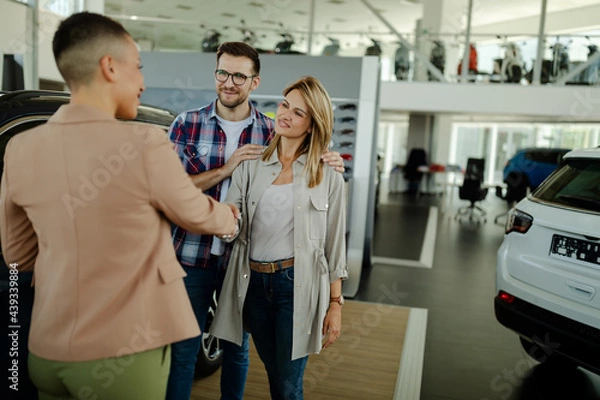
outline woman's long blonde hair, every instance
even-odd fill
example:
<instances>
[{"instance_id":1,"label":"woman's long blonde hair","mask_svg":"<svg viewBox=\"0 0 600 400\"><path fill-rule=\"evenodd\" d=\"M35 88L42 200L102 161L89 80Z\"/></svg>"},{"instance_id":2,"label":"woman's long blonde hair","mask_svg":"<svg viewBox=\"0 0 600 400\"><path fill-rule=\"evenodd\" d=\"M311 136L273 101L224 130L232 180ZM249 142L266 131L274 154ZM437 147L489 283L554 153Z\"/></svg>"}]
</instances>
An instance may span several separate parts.
<instances>
[{"instance_id":1,"label":"woman's long blonde hair","mask_svg":"<svg viewBox=\"0 0 600 400\"><path fill-rule=\"evenodd\" d=\"M321 156L328 148L331 138L333 126L333 111L331 101L327 92L319 80L311 76L307 76L299 79L284 89L283 94L285 96L293 90L297 88L308 107L308 112L311 118L311 127L310 132L298 149L297 156L307 153L307 161L304 169L308 182L308 187L312 188L320 184L323 178L323 164L321 161ZM282 136L276 135L275 136L263 154L262 161L268 161L279 145Z\"/></svg>"}]
</instances>

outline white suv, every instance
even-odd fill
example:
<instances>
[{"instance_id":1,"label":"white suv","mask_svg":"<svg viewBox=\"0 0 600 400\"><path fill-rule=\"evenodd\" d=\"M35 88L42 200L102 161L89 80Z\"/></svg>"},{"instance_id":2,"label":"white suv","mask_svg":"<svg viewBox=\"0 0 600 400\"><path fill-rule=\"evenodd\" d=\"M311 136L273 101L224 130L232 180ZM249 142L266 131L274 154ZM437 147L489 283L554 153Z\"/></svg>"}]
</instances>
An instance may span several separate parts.
<instances>
[{"instance_id":1,"label":"white suv","mask_svg":"<svg viewBox=\"0 0 600 400\"><path fill-rule=\"evenodd\" d=\"M541 362L552 362L560 365L581 366L600 375L600 148L571 151L564 156L563 164L528 197L519 202L509 215L504 240L498 252L497 262L495 310L497 321L519 334L523 347L534 358Z\"/></svg>"}]
</instances>

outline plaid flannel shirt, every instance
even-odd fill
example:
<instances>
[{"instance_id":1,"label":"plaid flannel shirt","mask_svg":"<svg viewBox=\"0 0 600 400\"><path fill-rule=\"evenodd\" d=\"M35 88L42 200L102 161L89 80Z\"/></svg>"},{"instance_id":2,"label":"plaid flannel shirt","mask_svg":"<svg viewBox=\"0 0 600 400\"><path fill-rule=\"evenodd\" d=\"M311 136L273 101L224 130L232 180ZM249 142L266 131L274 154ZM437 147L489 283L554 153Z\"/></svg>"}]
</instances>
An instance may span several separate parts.
<instances>
[{"instance_id":1,"label":"plaid flannel shirt","mask_svg":"<svg viewBox=\"0 0 600 400\"><path fill-rule=\"evenodd\" d=\"M222 167L225 163L225 154L226 136L219 124L216 114L216 101L209 105L199 109L184 112L177 117L169 129L169 138L173 143L187 173L191 175L199 174L212 169ZM176 225L172 225L172 236L177 257L181 264L186 266L207 268L213 239L213 235L198 235L190 232ZM274 131L274 120L258 111L250 102L252 122L241 134L238 147L248 143L266 145L269 141ZM219 201L221 192L222 182L204 192ZM226 255L230 253L231 246L226 246Z\"/></svg>"}]
</instances>

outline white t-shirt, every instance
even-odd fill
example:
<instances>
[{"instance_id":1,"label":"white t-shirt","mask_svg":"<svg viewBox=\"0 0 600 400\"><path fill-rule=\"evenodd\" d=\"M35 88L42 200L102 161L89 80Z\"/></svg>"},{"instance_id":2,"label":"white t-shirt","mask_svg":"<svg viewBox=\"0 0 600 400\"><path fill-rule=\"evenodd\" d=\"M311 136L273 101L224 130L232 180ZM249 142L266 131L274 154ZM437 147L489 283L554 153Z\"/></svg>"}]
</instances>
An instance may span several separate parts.
<instances>
[{"instance_id":1,"label":"white t-shirt","mask_svg":"<svg viewBox=\"0 0 600 400\"><path fill-rule=\"evenodd\" d=\"M250 254L251 259L257 261L269 262L294 257L294 214L293 183L280 185L271 185L265 190L258 203L254 216L251 231L250 241L251 245Z\"/></svg>"},{"instance_id":2,"label":"white t-shirt","mask_svg":"<svg viewBox=\"0 0 600 400\"><path fill-rule=\"evenodd\" d=\"M225 158L224 159L226 164L237 148L241 134L246 127L252 123L252 117L248 117L247 119L239 121L227 121L218 116L217 117L220 125L226 136ZM224 243L215 236L213 242L211 249L211 254L216 255L223 255L224 251ZM226 178L222 183L221 187L220 202L224 201L226 197L230 183L230 178Z\"/></svg>"}]
</instances>

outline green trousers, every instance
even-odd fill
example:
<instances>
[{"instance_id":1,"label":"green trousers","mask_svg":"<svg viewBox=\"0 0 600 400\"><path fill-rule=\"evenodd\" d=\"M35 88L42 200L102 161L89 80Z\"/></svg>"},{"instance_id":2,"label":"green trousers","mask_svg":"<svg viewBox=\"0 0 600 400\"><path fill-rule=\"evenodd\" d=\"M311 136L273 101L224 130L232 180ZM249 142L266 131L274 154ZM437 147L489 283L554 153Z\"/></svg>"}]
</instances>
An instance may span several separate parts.
<instances>
[{"instance_id":1,"label":"green trousers","mask_svg":"<svg viewBox=\"0 0 600 400\"><path fill-rule=\"evenodd\" d=\"M46 360L29 353L29 375L39 391L39 400L164 400L169 372L171 358L169 345L160 348L126 356L82 362L63 362Z\"/></svg>"}]
</instances>

